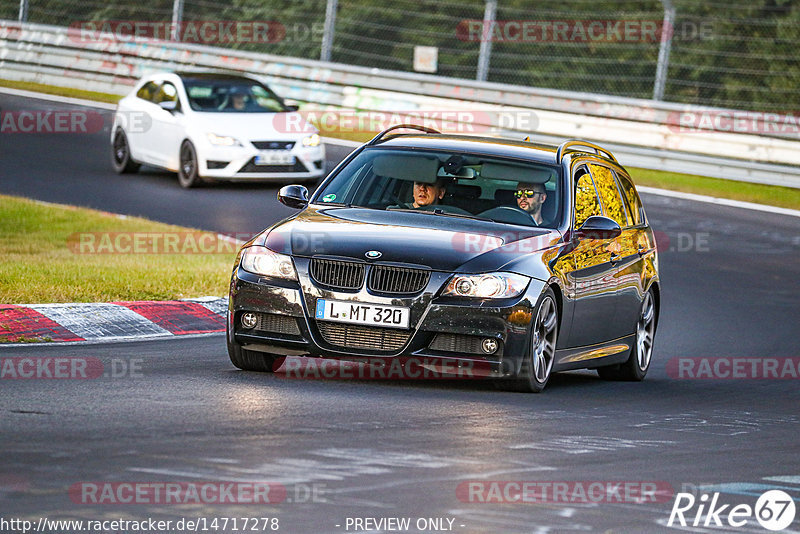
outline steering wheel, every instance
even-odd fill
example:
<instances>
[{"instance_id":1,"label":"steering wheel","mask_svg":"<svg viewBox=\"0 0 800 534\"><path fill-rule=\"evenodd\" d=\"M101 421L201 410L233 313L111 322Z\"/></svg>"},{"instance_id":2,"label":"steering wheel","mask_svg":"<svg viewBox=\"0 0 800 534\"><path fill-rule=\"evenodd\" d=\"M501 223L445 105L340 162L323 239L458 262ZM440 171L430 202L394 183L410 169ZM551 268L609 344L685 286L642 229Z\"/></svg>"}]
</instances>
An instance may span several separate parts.
<instances>
[{"instance_id":1,"label":"steering wheel","mask_svg":"<svg viewBox=\"0 0 800 534\"><path fill-rule=\"evenodd\" d=\"M478 214L479 217L486 217L494 220L499 218L499 222L505 222L513 224L521 224L538 226L535 220L526 212L518 208L507 206L499 206L485 211Z\"/></svg>"}]
</instances>

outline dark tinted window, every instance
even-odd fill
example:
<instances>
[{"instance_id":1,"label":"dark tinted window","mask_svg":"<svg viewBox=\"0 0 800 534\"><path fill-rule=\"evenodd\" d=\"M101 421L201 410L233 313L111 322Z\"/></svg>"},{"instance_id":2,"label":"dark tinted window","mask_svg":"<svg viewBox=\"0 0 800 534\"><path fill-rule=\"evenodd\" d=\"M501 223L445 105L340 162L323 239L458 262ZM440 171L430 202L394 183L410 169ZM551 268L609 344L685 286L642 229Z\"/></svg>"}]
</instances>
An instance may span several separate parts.
<instances>
[{"instance_id":1,"label":"dark tinted window","mask_svg":"<svg viewBox=\"0 0 800 534\"><path fill-rule=\"evenodd\" d=\"M578 171L576 174L577 178L575 200L575 228L579 228L590 216L602 215L602 209L595 190L591 175L587 173Z\"/></svg>"},{"instance_id":2,"label":"dark tinted window","mask_svg":"<svg viewBox=\"0 0 800 534\"><path fill-rule=\"evenodd\" d=\"M541 226L555 228L563 218L561 176L559 168L548 164L513 160L490 156L429 150L396 150L381 148L370 148L363 151L316 194L315 201L322 204L347 205L384 210L434 211L457 215L466 215L502 223L535 226L536 221L531 212L520 207L515 195L518 188L543 190L547 194L541 209Z\"/></svg>"},{"instance_id":3,"label":"dark tinted window","mask_svg":"<svg viewBox=\"0 0 800 534\"><path fill-rule=\"evenodd\" d=\"M629 212L632 219L632 224L637 225L642 224L644 220L642 204L639 196L629 177L623 174L617 174L623 195L628 206Z\"/></svg>"},{"instance_id":4,"label":"dark tinted window","mask_svg":"<svg viewBox=\"0 0 800 534\"><path fill-rule=\"evenodd\" d=\"M178 100L177 90L173 84L168 82L164 82L158 89L153 98L153 102L157 104L164 102L170 102L174 101L177 102Z\"/></svg>"},{"instance_id":5,"label":"dark tinted window","mask_svg":"<svg viewBox=\"0 0 800 534\"><path fill-rule=\"evenodd\" d=\"M243 112L247 113L282 112L288 111L281 98L264 85L245 79L194 79L190 78L183 80L191 108L196 111L205 112Z\"/></svg>"},{"instance_id":6,"label":"dark tinted window","mask_svg":"<svg viewBox=\"0 0 800 534\"><path fill-rule=\"evenodd\" d=\"M605 216L612 219L622 227L627 226L627 221L626 210L618 189L615 178L612 170L604 166L591 164L590 166L596 189L603 206Z\"/></svg>"},{"instance_id":7,"label":"dark tinted window","mask_svg":"<svg viewBox=\"0 0 800 534\"><path fill-rule=\"evenodd\" d=\"M156 94L160 85L155 82L151 81L145 84L137 91L136 95L137 97L147 101L153 102L153 99Z\"/></svg>"}]
</instances>

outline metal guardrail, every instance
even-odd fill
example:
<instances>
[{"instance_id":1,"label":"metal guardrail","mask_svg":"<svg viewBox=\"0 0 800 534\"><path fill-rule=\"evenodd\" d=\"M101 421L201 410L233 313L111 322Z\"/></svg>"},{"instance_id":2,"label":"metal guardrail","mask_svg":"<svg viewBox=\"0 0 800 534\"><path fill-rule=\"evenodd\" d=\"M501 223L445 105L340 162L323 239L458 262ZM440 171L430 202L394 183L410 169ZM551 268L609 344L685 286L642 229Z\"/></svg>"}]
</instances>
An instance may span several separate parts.
<instances>
[{"instance_id":1,"label":"metal guardrail","mask_svg":"<svg viewBox=\"0 0 800 534\"><path fill-rule=\"evenodd\" d=\"M249 73L261 77L283 95L315 106L373 111L390 110L481 110L483 119L475 126L514 136L530 135L532 139L556 143L566 138L582 138L609 146L624 165L675 171L745 181L800 188L800 136L793 132L762 135L710 131L682 132L680 126L681 113L692 112L725 113L721 110L693 108L682 105L609 96L538 89L383 70L173 42L119 42L112 37L83 41L77 31L61 27L0 21L0 78L37 82L123 95L140 76L156 70L224 69ZM497 117L501 114L535 113L537 124L504 128ZM770 120L782 124L792 120L774 115Z\"/></svg>"}]
</instances>

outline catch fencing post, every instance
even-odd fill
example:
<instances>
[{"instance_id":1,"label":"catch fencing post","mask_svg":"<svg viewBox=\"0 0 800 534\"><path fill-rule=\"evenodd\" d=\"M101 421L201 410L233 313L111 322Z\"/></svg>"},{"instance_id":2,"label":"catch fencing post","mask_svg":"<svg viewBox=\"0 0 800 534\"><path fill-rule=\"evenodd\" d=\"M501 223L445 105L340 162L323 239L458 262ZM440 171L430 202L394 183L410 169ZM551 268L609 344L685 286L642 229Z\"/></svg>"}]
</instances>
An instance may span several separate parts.
<instances>
[{"instance_id":1,"label":"catch fencing post","mask_svg":"<svg viewBox=\"0 0 800 534\"><path fill-rule=\"evenodd\" d=\"M332 53L332 48L335 30L335 22L338 5L338 0L327 0L326 15L324 26L323 39L322 37L320 60L328 62L331 61Z\"/></svg>"},{"instance_id":2,"label":"catch fencing post","mask_svg":"<svg viewBox=\"0 0 800 534\"><path fill-rule=\"evenodd\" d=\"M481 81L486 81L488 74L492 44L492 38L495 21L495 16L497 4L497 0L486 0L482 30L478 63L476 80Z\"/></svg>"},{"instance_id":3,"label":"catch fencing post","mask_svg":"<svg viewBox=\"0 0 800 534\"><path fill-rule=\"evenodd\" d=\"M183 10L183 0L174 0L173 5L172 17L171 34L171 41L180 41L181 39L180 25L182 24Z\"/></svg>"},{"instance_id":4,"label":"catch fencing post","mask_svg":"<svg viewBox=\"0 0 800 534\"><path fill-rule=\"evenodd\" d=\"M28 0L20 0L18 20L21 22L26 22L28 17Z\"/></svg>"},{"instance_id":5,"label":"catch fencing post","mask_svg":"<svg viewBox=\"0 0 800 534\"><path fill-rule=\"evenodd\" d=\"M662 26L660 45L653 94L653 100L659 101L663 100L669 64L669 60L671 49L671 44L674 31L674 23L676 12L671 0L661 0L664 8L664 16Z\"/></svg>"}]
</instances>

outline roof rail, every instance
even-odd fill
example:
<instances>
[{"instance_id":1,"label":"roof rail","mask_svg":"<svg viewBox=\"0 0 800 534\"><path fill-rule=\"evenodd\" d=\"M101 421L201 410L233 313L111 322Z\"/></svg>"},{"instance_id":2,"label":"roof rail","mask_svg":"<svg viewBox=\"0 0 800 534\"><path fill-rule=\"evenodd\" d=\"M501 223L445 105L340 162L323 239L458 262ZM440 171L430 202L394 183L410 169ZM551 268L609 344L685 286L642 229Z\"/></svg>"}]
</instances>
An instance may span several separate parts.
<instances>
[{"instance_id":1,"label":"roof rail","mask_svg":"<svg viewBox=\"0 0 800 534\"><path fill-rule=\"evenodd\" d=\"M402 124L398 125L392 126L384 130L378 134L366 144L368 145L374 145L387 134L392 131L398 129L410 129L422 131L426 133L433 134L438 134L442 133L434 129L422 126L411 124Z\"/></svg>"},{"instance_id":2,"label":"roof rail","mask_svg":"<svg viewBox=\"0 0 800 534\"><path fill-rule=\"evenodd\" d=\"M616 159L611 152L595 144L580 140L572 139L561 144L558 148L556 155L557 162L560 163L564 155L569 152L587 152L584 150L575 149L569 150L570 148L575 146L593 149L597 155L604 157L611 160L616 163L618 163Z\"/></svg>"}]
</instances>

